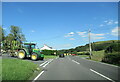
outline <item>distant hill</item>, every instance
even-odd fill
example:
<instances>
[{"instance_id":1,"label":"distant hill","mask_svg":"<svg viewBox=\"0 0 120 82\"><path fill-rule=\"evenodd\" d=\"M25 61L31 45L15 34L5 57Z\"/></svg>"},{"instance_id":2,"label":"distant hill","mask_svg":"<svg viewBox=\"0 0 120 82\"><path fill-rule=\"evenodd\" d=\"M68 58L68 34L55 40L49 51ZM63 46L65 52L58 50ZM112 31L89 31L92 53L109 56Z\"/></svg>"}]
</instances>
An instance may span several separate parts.
<instances>
[{"instance_id":1,"label":"distant hill","mask_svg":"<svg viewBox=\"0 0 120 82\"><path fill-rule=\"evenodd\" d=\"M92 51L97 51L104 50L112 44L116 43L120 43L120 40L109 40L107 41L100 41L91 43L92 49ZM89 44L87 44L83 46L74 47L76 48L67 49L63 50L65 49L59 51L66 52L78 52L85 51L89 51Z\"/></svg>"}]
</instances>

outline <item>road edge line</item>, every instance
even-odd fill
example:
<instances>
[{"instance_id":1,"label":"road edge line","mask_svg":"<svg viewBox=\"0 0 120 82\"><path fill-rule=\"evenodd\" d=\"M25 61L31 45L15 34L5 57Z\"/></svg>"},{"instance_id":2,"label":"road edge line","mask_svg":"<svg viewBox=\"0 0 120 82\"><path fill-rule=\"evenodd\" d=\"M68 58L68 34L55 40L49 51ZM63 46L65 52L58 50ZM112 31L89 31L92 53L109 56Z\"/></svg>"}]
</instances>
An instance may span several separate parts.
<instances>
[{"instance_id":1,"label":"road edge line","mask_svg":"<svg viewBox=\"0 0 120 82\"><path fill-rule=\"evenodd\" d=\"M52 59L42 67L46 67L49 63L53 61L53 59Z\"/></svg>"},{"instance_id":2,"label":"road edge line","mask_svg":"<svg viewBox=\"0 0 120 82\"><path fill-rule=\"evenodd\" d=\"M37 77L39 77L46 71L44 71L40 72L40 74L31 82L33 82L39 78Z\"/></svg>"},{"instance_id":3,"label":"road edge line","mask_svg":"<svg viewBox=\"0 0 120 82\"><path fill-rule=\"evenodd\" d=\"M115 81L102 74L92 69L89 70L91 71L107 79L108 80L113 81L111 82L115 82Z\"/></svg>"},{"instance_id":4,"label":"road edge line","mask_svg":"<svg viewBox=\"0 0 120 82\"><path fill-rule=\"evenodd\" d=\"M49 61L46 61L41 64L38 66L43 66L44 64L48 62Z\"/></svg>"}]
</instances>

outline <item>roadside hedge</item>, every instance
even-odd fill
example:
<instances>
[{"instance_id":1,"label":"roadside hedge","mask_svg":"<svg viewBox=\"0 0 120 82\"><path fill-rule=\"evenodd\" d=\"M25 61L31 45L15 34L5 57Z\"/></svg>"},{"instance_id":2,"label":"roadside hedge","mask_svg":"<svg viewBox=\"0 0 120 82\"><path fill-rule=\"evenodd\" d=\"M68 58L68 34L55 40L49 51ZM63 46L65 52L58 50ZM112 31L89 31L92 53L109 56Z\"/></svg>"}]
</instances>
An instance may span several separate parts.
<instances>
[{"instance_id":1,"label":"roadside hedge","mask_svg":"<svg viewBox=\"0 0 120 82\"><path fill-rule=\"evenodd\" d=\"M115 64L120 65L120 52L115 52L113 53L106 53L103 59L102 58L102 62L113 64Z\"/></svg>"},{"instance_id":2,"label":"roadside hedge","mask_svg":"<svg viewBox=\"0 0 120 82\"><path fill-rule=\"evenodd\" d=\"M79 55L89 55L89 52L78 52L80 53L76 53Z\"/></svg>"}]
</instances>

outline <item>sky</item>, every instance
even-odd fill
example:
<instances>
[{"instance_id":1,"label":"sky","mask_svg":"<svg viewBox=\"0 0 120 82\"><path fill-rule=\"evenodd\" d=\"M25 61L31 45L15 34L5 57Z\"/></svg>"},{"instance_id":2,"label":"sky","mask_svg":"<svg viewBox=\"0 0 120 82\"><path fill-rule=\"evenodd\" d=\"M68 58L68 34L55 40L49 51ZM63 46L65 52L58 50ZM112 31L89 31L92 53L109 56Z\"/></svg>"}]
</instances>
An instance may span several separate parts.
<instances>
[{"instance_id":1,"label":"sky","mask_svg":"<svg viewBox=\"0 0 120 82\"><path fill-rule=\"evenodd\" d=\"M6 34L6 36L9 32L11 24L12 25L22 28L22 31L26 38L28 42L32 42L30 41L36 42L40 49L45 44L56 49L68 49L87 44L89 42L88 37L88 31L90 28L91 42L101 41L112 40L117 40L118 38L118 28L118 3L116 2L3 2L2 5L2 24Z\"/></svg>"}]
</instances>

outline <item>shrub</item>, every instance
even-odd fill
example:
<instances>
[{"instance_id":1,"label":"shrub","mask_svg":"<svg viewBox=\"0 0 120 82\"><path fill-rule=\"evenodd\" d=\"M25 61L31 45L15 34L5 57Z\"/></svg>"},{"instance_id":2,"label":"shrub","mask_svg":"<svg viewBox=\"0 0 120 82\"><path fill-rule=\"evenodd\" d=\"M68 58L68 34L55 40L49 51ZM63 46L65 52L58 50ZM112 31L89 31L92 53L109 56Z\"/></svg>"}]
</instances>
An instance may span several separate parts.
<instances>
[{"instance_id":1,"label":"shrub","mask_svg":"<svg viewBox=\"0 0 120 82\"><path fill-rule=\"evenodd\" d=\"M45 55L56 55L54 53L58 51L52 50L42 50L42 53Z\"/></svg>"},{"instance_id":2,"label":"shrub","mask_svg":"<svg viewBox=\"0 0 120 82\"><path fill-rule=\"evenodd\" d=\"M105 55L103 59L102 58L102 62L104 62L114 64L120 64L120 52L116 52L112 53L105 53Z\"/></svg>"},{"instance_id":3,"label":"shrub","mask_svg":"<svg viewBox=\"0 0 120 82\"><path fill-rule=\"evenodd\" d=\"M78 55L89 55L89 52L79 52Z\"/></svg>"},{"instance_id":4,"label":"shrub","mask_svg":"<svg viewBox=\"0 0 120 82\"><path fill-rule=\"evenodd\" d=\"M120 43L114 43L112 44L108 47L106 48L105 53L111 53L116 52L120 52L119 48L120 50Z\"/></svg>"}]
</instances>

